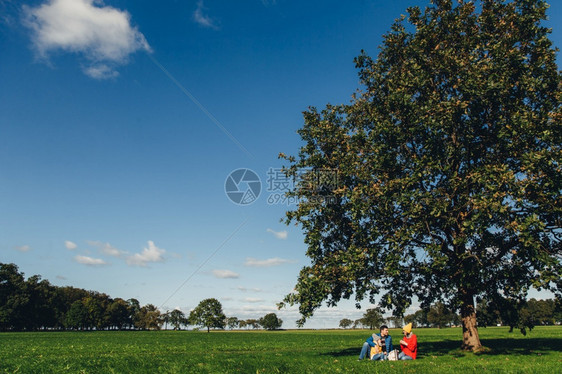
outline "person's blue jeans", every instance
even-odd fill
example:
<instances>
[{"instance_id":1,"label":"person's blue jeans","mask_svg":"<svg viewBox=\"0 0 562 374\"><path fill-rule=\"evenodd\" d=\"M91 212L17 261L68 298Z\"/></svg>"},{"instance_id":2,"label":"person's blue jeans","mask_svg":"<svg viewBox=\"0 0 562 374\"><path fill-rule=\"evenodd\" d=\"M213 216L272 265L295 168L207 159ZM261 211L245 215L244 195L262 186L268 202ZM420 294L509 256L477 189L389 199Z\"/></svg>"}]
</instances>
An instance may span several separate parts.
<instances>
[{"instance_id":1,"label":"person's blue jeans","mask_svg":"<svg viewBox=\"0 0 562 374\"><path fill-rule=\"evenodd\" d=\"M361 360L365 358L365 357L368 353L370 349L370 346L366 341L363 345L359 358L359 360Z\"/></svg>"},{"instance_id":2,"label":"person's blue jeans","mask_svg":"<svg viewBox=\"0 0 562 374\"><path fill-rule=\"evenodd\" d=\"M413 358L412 357L407 355L403 352L400 352L398 356L398 359L401 360L413 360Z\"/></svg>"},{"instance_id":3,"label":"person's blue jeans","mask_svg":"<svg viewBox=\"0 0 562 374\"><path fill-rule=\"evenodd\" d=\"M380 353L375 355L370 359L374 361L380 360L384 360L387 359L387 356L382 353Z\"/></svg>"}]
</instances>

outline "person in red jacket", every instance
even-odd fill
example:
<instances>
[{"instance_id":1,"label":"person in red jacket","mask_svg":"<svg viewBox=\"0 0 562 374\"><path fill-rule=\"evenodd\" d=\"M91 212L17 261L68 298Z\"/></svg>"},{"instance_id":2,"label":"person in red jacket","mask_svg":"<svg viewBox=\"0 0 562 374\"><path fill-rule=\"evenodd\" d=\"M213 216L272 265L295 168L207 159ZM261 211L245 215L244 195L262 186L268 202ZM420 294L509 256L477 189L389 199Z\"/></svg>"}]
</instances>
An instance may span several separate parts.
<instances>
[{"instance_id":1,"label":"person in red jacket","mask_svg":"<svg viewBox=\"0 0 562 374\"><path fill-rule=\"evenodd\" d=\"M412 322L403 327L403 332L404 336L402 340L400 340L400 344L401 352L398 357L399 360L415 360L417 356L417 339L416 335L412 333Z\"/></svg>"}]
</instances>

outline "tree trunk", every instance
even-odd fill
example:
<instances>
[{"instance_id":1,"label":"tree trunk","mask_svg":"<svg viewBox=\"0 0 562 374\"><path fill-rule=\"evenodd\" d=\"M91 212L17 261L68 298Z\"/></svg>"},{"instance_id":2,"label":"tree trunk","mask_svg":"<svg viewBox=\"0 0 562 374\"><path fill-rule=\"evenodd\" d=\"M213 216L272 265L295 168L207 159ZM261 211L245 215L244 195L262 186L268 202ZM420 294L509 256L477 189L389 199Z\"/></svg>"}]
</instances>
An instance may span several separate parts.
<instances>
[{"instance_id":1,"label":"tree trunk","mask_svg":"<svg viewBox=\"0 0 562 374\"><path fill-rule=\"evenodd\" d=\"M463 339L462 350L470 350L474 352L480 351L482 347L479 337L477 325L476 314L474 306L473 294L465 290L461 290L461 315L463 334Z\"/></svg>"}]
</instances>

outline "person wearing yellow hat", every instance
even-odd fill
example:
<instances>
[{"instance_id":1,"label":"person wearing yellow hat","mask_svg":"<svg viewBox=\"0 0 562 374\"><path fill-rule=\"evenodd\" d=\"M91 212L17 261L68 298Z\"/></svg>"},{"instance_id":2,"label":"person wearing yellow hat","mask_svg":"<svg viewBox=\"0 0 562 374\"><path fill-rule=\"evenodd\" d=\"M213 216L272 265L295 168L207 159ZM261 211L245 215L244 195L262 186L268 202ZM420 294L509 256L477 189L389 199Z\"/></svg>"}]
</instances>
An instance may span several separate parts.
<instances>
[{"instance_id":1,"label":"person wearing yellow hat","mask_svg":"<svg viewBox=\"0 0 562 374\"><path fill-rule=\"evenodd\" d=\"M417 336L412 333L412 322L403 327L403 334L404 336L402 340L400 340L400 344L401 352L398 357L399 360L415 360L417 356Z\"/></svg>"}]
</instances>

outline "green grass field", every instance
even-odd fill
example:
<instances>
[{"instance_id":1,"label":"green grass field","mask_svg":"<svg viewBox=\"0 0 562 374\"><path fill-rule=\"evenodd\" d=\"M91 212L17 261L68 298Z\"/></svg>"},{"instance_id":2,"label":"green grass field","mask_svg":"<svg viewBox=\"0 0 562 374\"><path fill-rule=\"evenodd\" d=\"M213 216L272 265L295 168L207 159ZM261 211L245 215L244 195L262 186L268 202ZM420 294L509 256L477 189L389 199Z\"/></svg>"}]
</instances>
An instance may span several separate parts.
<instances>
[{"instance_id":1,"label":"green grass field","mask_svg":"<svg viewBox=\"0 0 562 374\"><path fill-rule=\"evenodd\" d=\"M365 373L386 373L390 372L423 373L495 372L500 373L562 373L562 326L551 327L538 327L525 337L518 332L508 333L507 328L480 328L482 343L491 349L489 353L478 355L459 351L461 331L457 328L415 330L419 341L419 355L417 361L372 362L367 360L357 361L361 345L370 332L365 330L283 331L220 331L208 333L187 331L133 332L70 332L0 333L0 373L49 373L58 372L81 373ZM399 341L400 330L393 329L391 334L395 342Z\"/></svg>"}]
</instances>

